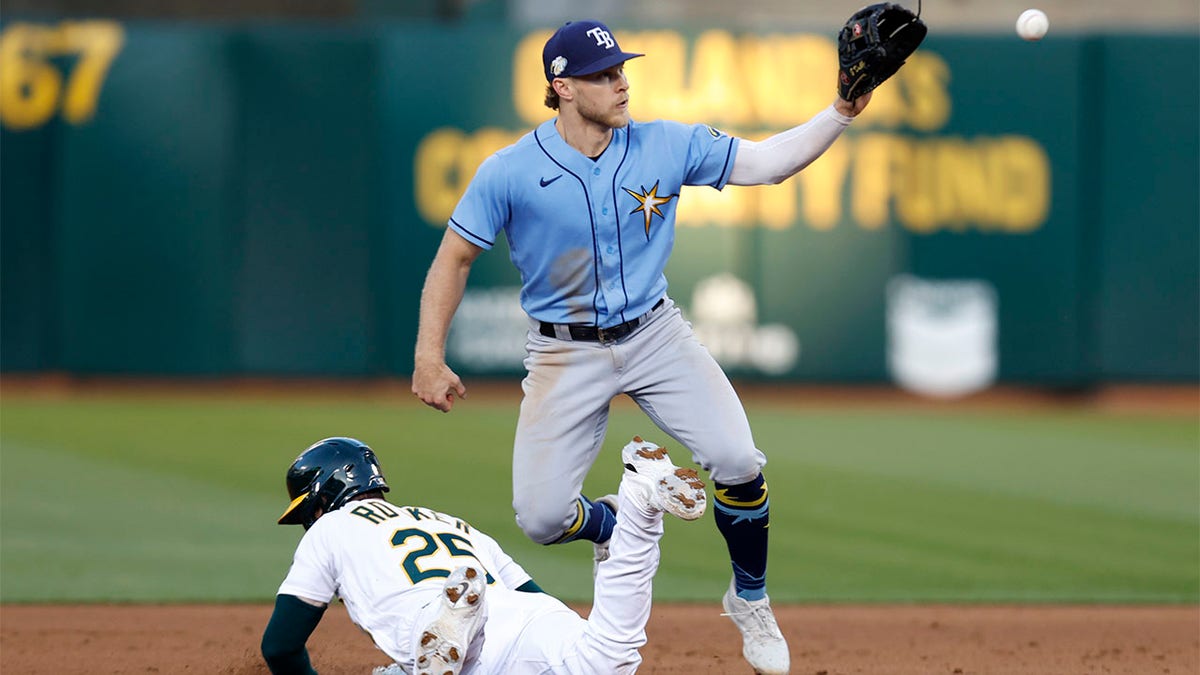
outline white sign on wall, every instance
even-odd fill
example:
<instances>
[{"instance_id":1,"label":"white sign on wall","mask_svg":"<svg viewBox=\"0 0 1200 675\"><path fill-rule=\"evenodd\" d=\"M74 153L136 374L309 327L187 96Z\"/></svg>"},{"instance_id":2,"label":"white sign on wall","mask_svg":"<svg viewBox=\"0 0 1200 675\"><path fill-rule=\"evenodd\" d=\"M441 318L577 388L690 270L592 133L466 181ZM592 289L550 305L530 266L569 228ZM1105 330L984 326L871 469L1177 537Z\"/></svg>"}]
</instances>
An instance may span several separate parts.
<instances>
[{"instance_id":1,"label":"white sign on wall","mask_svg":"<svg viewBox=\"0 0 1200 675\"><path fill-rule=\"evenodd\" d=\"M989 282L982 280L929 280L903 275L892 278L887 287L887 361L890 374L899 385L914 392L937 397L958 397L985 389L994 383L998 368L997 329L997 293Z\"/></svg>"},{"instance_id":2,"label":"white sign on wall","mask_svg":"<svg viewBox=\"0 0 1200 675\"><path fill-rule=\"evenodd\" d=\"M528 318L520 306L520 287L494 287L483 289L467 289L455 315L447 340L447 360L478 371L509 371L523 369L526 335L529 328Z\"/></svg>"},{"instance_id":3,"label":"white sign on wall","mask_svg":"<svg viewBox=\"0 0 1200 675\"><path fill-rule=\"evenodd\" d=\"M722 366L729 368L747 368L773 375L786 373L794 367L800 355L800 343L794 331L784 324L759 325L756 299L751 285L731 274L722 274L701 280L695 287L688 316L699 339Z\"/></svg>"}]
</instances>

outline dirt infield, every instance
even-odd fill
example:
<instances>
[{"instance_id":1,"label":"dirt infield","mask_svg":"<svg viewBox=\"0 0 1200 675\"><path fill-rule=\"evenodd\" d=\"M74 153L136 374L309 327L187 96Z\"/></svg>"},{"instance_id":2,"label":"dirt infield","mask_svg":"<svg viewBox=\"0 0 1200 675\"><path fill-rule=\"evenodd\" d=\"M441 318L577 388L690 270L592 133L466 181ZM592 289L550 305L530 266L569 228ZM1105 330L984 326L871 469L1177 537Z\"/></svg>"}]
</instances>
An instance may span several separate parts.
<instances>
[{"instance_id":1,"label":"dirt infield","mask_svg":"<svg viewBox=\"0 0 1200 675\"><path fill-rule=\"evenodd\" d=\"M791 643L794 675L835 675L863 673L930 675L1194 674L1200 671L1200 608L1193 606L1125 607L1097 606L823 606L778 606L776 614ZM0 608L0 670L6 675L60 675L72 673L181 673L246 675L267 672L258 654L258 643L271 609L265 605L124 606L39 606L7 605ZM740 655L740 639L717 605L662 605L654 606L641 673L662 675L750 673ZM364 675L387 660L349 620L341 605L332 607L309 643L314 665L325 675Z\"/></svg>"}]
</instances>

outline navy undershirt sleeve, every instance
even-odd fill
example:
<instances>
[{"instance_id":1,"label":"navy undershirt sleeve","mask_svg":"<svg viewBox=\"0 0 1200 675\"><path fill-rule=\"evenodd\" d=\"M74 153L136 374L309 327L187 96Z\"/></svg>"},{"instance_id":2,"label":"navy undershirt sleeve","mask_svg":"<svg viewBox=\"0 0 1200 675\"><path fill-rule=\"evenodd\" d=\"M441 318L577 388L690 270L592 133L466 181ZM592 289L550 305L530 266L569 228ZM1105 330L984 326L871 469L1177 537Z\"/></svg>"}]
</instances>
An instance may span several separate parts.
<instances>
[{"instance_id":1,"label":"navy undershirt sleeve","mask_svg":"<svg viewBox=\"0 0 1200 675\"><path fill-rule=\"evenodd\" d=\"M272 675L317 675L311 664L305 644L323 616L326 607L317 607L288 594L281 594L276 597L274 610L263 635L261 646L262 654Z\"/></svg>"}]
</instances>

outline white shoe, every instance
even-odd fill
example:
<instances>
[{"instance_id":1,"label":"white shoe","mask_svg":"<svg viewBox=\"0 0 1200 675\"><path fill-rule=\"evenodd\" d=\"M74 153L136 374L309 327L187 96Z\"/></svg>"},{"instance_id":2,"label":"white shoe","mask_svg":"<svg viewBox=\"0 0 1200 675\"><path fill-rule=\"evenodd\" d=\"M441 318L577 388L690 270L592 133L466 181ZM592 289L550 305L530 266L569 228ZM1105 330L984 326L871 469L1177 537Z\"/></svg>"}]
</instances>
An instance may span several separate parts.
<instances>
[{"instance_id":1,"label":"white shoe","mask_svg":"<svg viewBox=\"0 0 1200 675\"><path fill-rule=\"evenodd\" d=\"M790 657L787 643L778 627L767 597L754 601L749 601L737 596L733 581L723 597L722 604L725 610L724 616L730 617L743 636L743 656L759 675L787 675L790 667Z\"/></svg>"},{"instance_id":2,"label":"white shoe","mask_svg":"<svg viewBox=\"0 0 1200 675\"><path fill-rule=\"evenodd\" d=\"M625 469L623 480L627 480L637 487L634 492L648 508L673 514L683 520L696 520L704 514L707 504L704 484L694 469L680 468L671 462L666 449L635 436L621 451Z\"/></svg>"},{"instance_id":3,"label":"white shoe","mask_svg":"<svg viewBox=\"0 0 1200 675\"><path fill-rule=\"evenodd\" d=\"M404 671L399 664L393 663L386 666L375 667L372 671L371 675L406 675Z\"/></svg>"},{"instance_id":4,"label":"white shoe","mask_svg":"<svg viewBox=\"0 0 1200 675\"><path fill-rule=\"evenodd\" d=\"M486 575L473 567L463 566L453 571L445 581L441 595L441 606L437 615L424 630L417 646L415 675L458 675L462 670L469 647L481 628L486 615L483 611L483 597L486 590Z\"/></svg>"},{"instance_id":5,"label":"white shoe","mask_svg":"<svg viewBox=\"0 0 1200 675\"><path fill-rule=\"evenodd\" d=\"M610 557L609 544L609 539L602 542L593 542L594 548L593 580L596 577L598 565L606 560ZM609 494L594 501L607 505L615 515L618 509L618 503L617 496Z\"/></svg>"}]
</instances>

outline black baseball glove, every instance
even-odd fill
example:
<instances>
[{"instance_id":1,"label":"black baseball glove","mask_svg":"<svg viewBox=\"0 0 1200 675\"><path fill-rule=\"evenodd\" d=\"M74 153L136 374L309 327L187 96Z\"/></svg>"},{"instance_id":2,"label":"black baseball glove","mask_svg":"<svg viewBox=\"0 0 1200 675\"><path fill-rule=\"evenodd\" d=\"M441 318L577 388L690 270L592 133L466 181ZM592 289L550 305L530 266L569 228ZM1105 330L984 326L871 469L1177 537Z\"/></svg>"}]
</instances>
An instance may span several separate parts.
<instances>
[{"instance_id":1,"label":"black baseball glove","mask_svg":"<svg viewBox=\"0 0 1200 675\"><path fill-rule=\"evenodd\" d=\"M842 99L851 101L873 90L897 72L926 36L928 28L917 16L900 5L889 3L878 3L866 7L853 14L841 30L838 37L839 63L839 94Z\"/></svg>"}]
</instances>

